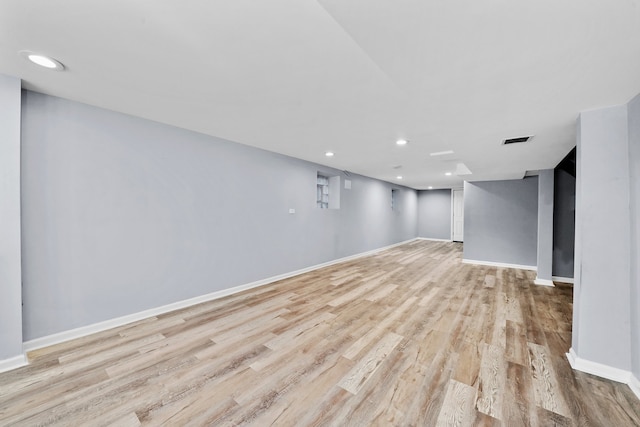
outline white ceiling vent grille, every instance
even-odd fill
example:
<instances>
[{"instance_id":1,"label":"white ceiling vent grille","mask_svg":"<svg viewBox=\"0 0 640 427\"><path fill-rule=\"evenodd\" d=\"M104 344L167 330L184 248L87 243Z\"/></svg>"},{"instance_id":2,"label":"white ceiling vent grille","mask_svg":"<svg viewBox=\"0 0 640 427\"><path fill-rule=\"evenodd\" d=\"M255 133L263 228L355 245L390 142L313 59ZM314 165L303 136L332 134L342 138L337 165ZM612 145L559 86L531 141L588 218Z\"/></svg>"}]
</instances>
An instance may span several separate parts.
<instances>
[{"instance_id":1,"label":"white ceiling vent grille","mask_svg":"<svg viewBox=\"0 0 640 427\"><path fill-rule=\"evenodd\" d=\"M526 142L532 139L534 137L532 136L522 136L520 137L511 138L505 139L502 143L502 145L506 145L522 143Z\"/></svg>"}]
</instances>

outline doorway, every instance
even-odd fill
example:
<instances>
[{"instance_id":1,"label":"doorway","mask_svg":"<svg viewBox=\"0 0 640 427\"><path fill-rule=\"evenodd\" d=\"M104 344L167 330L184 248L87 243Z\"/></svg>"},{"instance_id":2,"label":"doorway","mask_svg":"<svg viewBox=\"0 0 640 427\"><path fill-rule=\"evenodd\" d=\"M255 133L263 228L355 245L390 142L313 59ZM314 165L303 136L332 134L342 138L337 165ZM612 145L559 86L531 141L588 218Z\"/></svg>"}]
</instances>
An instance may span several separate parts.
<instances>
[{"instance_id":1,"label":"doorway","mask_svg":"<svg viewBox=\"0 0 640 427\"><path fill-rule=\"evenodd\" d=\"M453 206L452 211L452 241L463 242L464 222L464 200L463 189L453 189L452 192L452 202Z\"/></svg>"}]
</instances>

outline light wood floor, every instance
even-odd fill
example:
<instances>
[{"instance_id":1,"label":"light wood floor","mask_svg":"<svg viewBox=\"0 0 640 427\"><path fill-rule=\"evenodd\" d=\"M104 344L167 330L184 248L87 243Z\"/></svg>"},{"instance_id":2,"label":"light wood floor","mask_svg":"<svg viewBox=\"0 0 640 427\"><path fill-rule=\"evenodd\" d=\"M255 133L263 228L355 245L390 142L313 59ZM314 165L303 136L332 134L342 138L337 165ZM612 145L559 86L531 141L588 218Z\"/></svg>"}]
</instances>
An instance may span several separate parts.
<instances>
[{"instance_id":1,"label":"light wood floor","mask_svg":"<svg viewBox=\"0 0 640 427\"><path fill-rule=\"evenodd\" d=\"M551 425L640 426L640 403L627 386L571 370L564 353L570 348L572 289L567 284L553 288L534 286L532 272L461 264L461 244L415 241L375 255L336 265L232 296L29 353L31 365L0 375L0 425L248 425L265 426L349 425L356 426L383 425L461 425L547 426Z\"/></svg>"}]
</instances>

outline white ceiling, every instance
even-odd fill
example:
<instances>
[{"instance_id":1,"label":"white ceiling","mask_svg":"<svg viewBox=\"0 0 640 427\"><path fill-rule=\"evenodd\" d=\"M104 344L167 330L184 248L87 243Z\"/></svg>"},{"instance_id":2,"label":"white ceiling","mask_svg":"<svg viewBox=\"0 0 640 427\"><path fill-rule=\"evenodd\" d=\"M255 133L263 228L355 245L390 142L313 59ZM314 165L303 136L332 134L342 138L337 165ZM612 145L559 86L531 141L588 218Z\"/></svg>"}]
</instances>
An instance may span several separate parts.
<instances>
[{"instance_id":1,"label":"white ceiling","mask_svg":"<svg viewBox=\"0 0 640 427\"><path fill-rule=\"evenodd\" d=\"M198 0L183 2L164 0L0 0L0 73L21 77L25 88L161 122L419 189L457 186L467 180L521 178L527 170L551 169L575 146L575 119L580 111L627 102L640 91L640 0L454 0L226 0ZM45 53L64 63L68 70L59 73L36 67L18 54L22 49ZM515 146L501 146L503 138L534 134L532 141ZM462 161L473 173L464 177L443 175ZM433 158L428 153L453 149L456 154ZM405 148L394 145L399 137L411 141ZM332 159L324 156L327 149L337 153Z\"/></svg>"}]
</instances>

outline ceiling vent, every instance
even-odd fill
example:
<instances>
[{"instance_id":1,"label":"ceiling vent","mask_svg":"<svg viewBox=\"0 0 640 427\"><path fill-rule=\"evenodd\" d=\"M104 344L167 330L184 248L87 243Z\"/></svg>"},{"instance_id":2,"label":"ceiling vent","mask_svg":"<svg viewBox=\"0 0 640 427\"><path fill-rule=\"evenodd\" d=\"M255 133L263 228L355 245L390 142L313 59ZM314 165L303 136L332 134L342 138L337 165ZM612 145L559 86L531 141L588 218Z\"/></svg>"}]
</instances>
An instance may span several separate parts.
<instances>
[{"instance_id":1,"label":"ceiling vent","mask_svg":"<svg viewBox=\"0 0 640 427\"><path fill-rule=\"evenodd\" d=\"M534 136L521 136L523 137L518 137L506 139L502 142L502 145L506 145L522 143L529 141Z\"/></svg>"}]
</instances>

